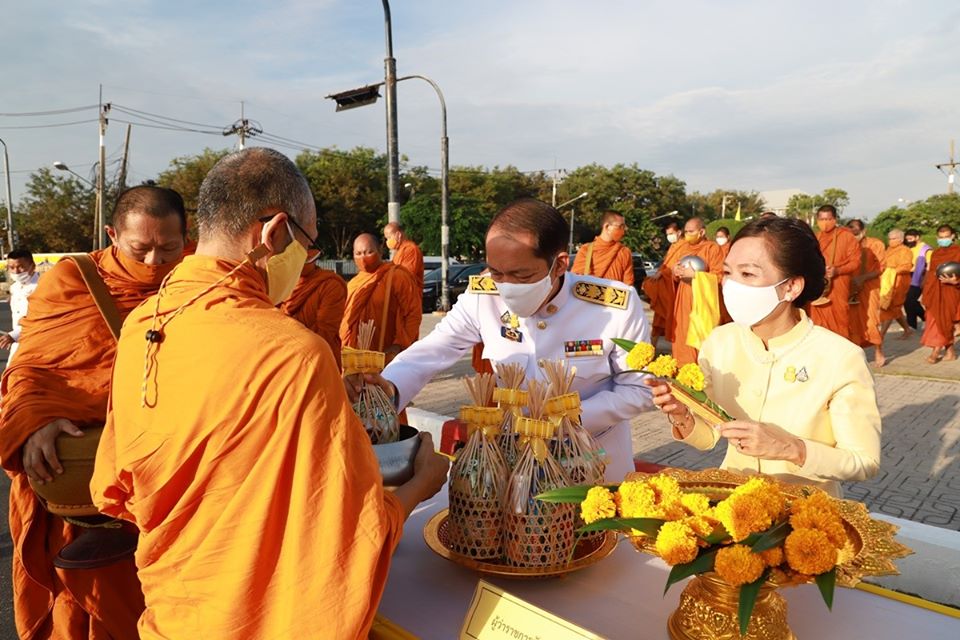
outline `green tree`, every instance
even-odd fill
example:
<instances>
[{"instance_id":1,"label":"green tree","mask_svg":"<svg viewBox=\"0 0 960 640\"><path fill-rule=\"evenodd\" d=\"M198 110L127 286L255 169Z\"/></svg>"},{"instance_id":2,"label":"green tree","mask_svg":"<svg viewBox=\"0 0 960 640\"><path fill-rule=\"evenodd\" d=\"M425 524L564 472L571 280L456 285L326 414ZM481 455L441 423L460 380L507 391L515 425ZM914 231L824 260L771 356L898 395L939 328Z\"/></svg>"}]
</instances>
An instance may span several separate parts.
<instances>
[{"instance_id":1,"label":"green tree","mask_svg":"<svg viewBox=\"0 0 960 640\"><path fill-rule=\"evenodd\" d=\"M360 233L367 232L379 235L379 224L387 199L387 159L385 154L378 153L372 148L358 147L347 152L334 148L325 149L318 152L304 151L296 159L296 163L309 182L317 205L318 239L331 254L345 258L352 254L352 241Z\"/></svg>"},{"instance_id":2,"label":"green tree","mask_svg":"<svg viewBox=\"0 0 960 640\"><path fill-rule=\"evenodd\" d=\"M827 188L822 193L814 195L800 194L793 195L788 201L786 216L804 220L811 224L815 222L816 211L819 207L829 204L837 208L838 216L842 216L844 208L849 205L849 196L845 190L837 188Z\"/></svg>"},{"instance_id":3,"label":"green tree","mask_svg":"<svg viewBox=\"0 0 960 640\"><path fill-rule=\"evenodd\" d=\"M687 196L687 203L683 210L684 214L696 215L702 218L707 222L725 217L728 221L734 219L739 205L741 213L741 220L757 216L765 210L765 204L758 192L726 189L717 189L709 193L705 194L694 192ZM724 196L726 196L726 207L725 212L723 205Z\"/></svg>"},{"instance_id":4,"label":"green tree","mask_svg":"<svg viewBox=\"0 0 960 640\"><path fill-rule=\"evenodd\" d=\"M93 189L75 178L54 176L49 169L43 168L32 174L26 188L26 193L15 210L14 217L19 246L27 248L35 252L90 252L93 246L95 193Z\"/></svg>"},{"instance_id":5,"label":"green tree","mask_svg":"<svg viewBox=\"0 0 960 640\"><path fill-rule=\"evenodd\" d=\"M184 199L188 217L188 228L191 236L196 238L196 230L195 215L200 186L210 169L222 158L229 153L230 149L215 150L207 148L199 154L188 156L182 156L171 160L169 168L159 174L157 184L176 190Z\"/></svg>"},{"instance_id":6,"label":"green tree","mask_svg":"<svg viewBox=\"0 0 960 640\"><path fill-rule=\"evenodd\" d=\"M936 194L924 200L911 203L907 208L892 207L879 213L870 224L871 230L880 237L884 237L893 228L904 230L912 228L919 230L929 242L935 237L936 231L939 226L946 224L951 226L955 229L960 230L960 194Z\"/></svg>"},{"instance_id":7,"label":"green tree","mask_svg":"<svg viewBox=\"0 0 960 640\"><path fill-rule=\"evenodd\" d=\"M484 252L485 235L491 216L484 211L485 203L477 198L459 194L450 196L449 210L450 242L450 256L480 262ZM401 218L407 234L418 242L423 253L427 255L441 255L440 206L439 194L429 194L424 195L418 194L401 207Z\"/></svg>"}]
</instances>

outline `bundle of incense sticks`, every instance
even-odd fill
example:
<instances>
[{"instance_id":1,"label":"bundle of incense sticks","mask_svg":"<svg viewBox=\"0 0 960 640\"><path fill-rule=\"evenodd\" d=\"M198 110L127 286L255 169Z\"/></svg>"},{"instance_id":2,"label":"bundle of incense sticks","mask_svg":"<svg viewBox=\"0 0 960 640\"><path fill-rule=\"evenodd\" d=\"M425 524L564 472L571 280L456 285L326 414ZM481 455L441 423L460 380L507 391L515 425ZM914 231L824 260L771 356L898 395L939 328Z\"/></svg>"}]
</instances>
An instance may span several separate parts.
<instances>
[{"instance_id":1,"label":"bundle of incense sticks","mask_svg":"<svg viewBox=\"0 0 960 640\"><path fill-rule=\"evenodd\" d=\"M603 453L594 438L582 425L580 419L581 408L579 394L571 391L576 372L576 367L568 367L566 361L562 360L544 362L544 374L550 385L550 396L546 404L545 413L550 421L557 425L556 440L554 454L570 478L574 485L587 484L593 485L603 483L606 464Z\"/></svg>"},{"instance_id":2,"label":"bundle of incense sticks","mask_svg":"<svg viewBox=\"0 0 960 640\"><path fill-rule=\"evenodd\" d=\"M508 471L496 441L502 421L502 409L492 406L495 382L492 374L481 374L473 378L465 378L464 382L473 404L461 408L460 417L468 426L469 435L466 445L458 452L450 473L449 490L450 541L453 551L477 559L500 559L503 554L502 542L503 530L503 507Z\"/></svg>"},{"instance_id":3,"label":"bundle of incense sticks","mask_svg":"<svg viewBox=\"0 0 960 640\"><path fill-rule=\"evenodd\" d=\"M550 451L556 426L545 419L544 410L548 393L547 385L531 380L528 385L529 397L529 417L518 417L515 422L515 430L518 436L521 452L508 482L504 522L504 541L506 562L510 565L520 567L544 567L564 565L568 562L575 544L575 526L576 510L574 505L542 502L535 498L542 492L571 485L570 479Z\"/></svg>"},{"instance_id":4,"label":"bundle of incense sticks","mask_svg":"<svg viewBox=\"0 0 960 640\"><path fill-rule=\"evenodd\" d=\"M400 432L399 417L393 402L379 386L364 382L357 401L353 407L374 445L398 441ZM358 350L345 349L343 353L344 373L379 373L384 367L384 354L371 351L375 330L374 320L370 320L360 323L358 331Z\"/></svg>"},{"instance_id":5,"label":"bundle of incense sticks","mask_svg":"<svg viewBox=\"0 0 960 640\"><path fill-rule=\"evenodd\" d=\"M528 393L522 389L525 378L525 370L521 365L514 363L496 365L496 373L500 383L494 394L494 399L499 407L503 409L504 415L500 433L496 440L509 470L513 468L519 455L519 449L517 445L517 436L514 430L514 422L516 417L522 416L528 401Z\"/></svg>"}]
</instances>

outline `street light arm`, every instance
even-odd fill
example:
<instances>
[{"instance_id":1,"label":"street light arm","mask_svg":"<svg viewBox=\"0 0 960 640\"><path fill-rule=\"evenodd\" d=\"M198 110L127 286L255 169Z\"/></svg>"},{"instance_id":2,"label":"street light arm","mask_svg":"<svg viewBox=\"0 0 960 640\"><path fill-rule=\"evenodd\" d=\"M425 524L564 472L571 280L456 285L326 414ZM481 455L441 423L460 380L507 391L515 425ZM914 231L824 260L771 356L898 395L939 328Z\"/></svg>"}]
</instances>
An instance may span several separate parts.
<instances>
[{"instance_id":1,"label":"street light arm","mask_svg":"<svg viewBox=\"0 0 960 640\"><path fill-rule=\"evenodd\" d=\"M391 58L393 57L392 44L392 33L391 12L388 0L382 0L385 24L385 39L387 56Z\"/></svg>"},{"instance_id":2,"label":"street light arm","mask_svg":"<svg viewBox=\"0 0 960 640\"><path fill-rule=\"evenodd\" d=\"M589 195L588 191L581 194L557 206L556 209L558 210Z\"/></svg>"}]
</instances>

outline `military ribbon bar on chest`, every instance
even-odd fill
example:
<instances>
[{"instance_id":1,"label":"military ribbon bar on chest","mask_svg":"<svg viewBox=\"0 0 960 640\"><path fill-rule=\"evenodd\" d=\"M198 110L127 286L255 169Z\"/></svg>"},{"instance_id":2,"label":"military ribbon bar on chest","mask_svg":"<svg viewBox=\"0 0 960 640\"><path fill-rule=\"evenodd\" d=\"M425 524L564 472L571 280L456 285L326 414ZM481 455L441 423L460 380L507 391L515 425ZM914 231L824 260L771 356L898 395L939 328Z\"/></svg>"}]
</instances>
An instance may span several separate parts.
<instances>
[{"instance_id":1,"label":"military ribbon bar on chest","mask_svg":"<svg viewBox=\"0 0 960 640\"><path fill-rule=\"evenodd\" d=\"M594 339L592 340L580 340L566 341L564 344L564 350L566 358L577 357L598 357L603 356L603 339Z\"/></svg>"}]
</instances>

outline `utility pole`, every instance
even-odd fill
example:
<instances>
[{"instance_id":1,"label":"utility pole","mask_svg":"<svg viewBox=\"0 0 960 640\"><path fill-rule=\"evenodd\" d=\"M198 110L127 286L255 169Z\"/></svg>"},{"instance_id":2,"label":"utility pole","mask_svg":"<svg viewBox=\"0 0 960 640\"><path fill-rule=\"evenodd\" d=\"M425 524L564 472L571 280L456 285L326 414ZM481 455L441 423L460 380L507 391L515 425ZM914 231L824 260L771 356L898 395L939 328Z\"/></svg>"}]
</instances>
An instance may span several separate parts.
<instances>
[{"instance_id":1,"label":"utility pole","mask_svg":"<svg viewBox=\"0 0 960 640\"><path fill-rule=\"evenodd\" d=\"M108 124L108 116L110 109L110 103L104 104L102 98L102 84L100 84L100 93L99 134L99 163L97 179L97 210L95 216L95 231L94 235L95 249L103 249L106 244L104 218L105 180L105 135Z\"/></svg>"},{"instance_id":2,"label":"utility pole","mask_svg":"<svg viewBox=\"0 0 960 640\"><path fill-rule=\"evenodd\" d=\"M118 181L118 192L121 193L125 190L126 186L127 168L129 148L131 135L132 125L128 124L126 130L123 154Z\"/></svg>"},{"instance_id":3,"label":"utility pole","mask_svg":"<svg viewBox=\"0 0 960 640\"><path fill-rule=\"evenodd\" d=\"M728 194L726 194L722 196L722 213L721 218L725 218L726 205L727 201L731 196Z\"/></svg>"},{"instance_id":4,"label":"utility pole","mask_svg":"<svg viewBox=\"0 0 960 640\"><path fill-rule=\"evenodd\" d=\"M8 152L6 143L0 138L0 143L4 148L4 164L6 191L7 219L7 239L9 246L9 250L13 250L13 227L12 206L11 187Z\"/></svg>"},{"instance_id":5,"label":"utility pole","mask_svg":"<svg viewBox=\"0 0 960 640\"><path fill-rule=\"evenodd\" d=\"M398 139L396 76L396 61L393 56L391 12L388 0L382 0L384 16L386 56L384 62L385 73L384 80L386 92L385 98L388 160L388 201L387 205L388 223L399 223L399 162Z\"/></svg>"},{"instance_id":6,"label":"utility pole","mask_svg":"<svg viewBox=\"0 0 960 640\"><path fill-rule=\"evenodd\" d=\"M954 194L954 188L956 172L959 163L955 161L955 145L954 140L950 140L950 153L949 162L935 165L937 169L944 173L947 177L947 194Z\"/></svg>"},{"instance_id":7,"label":"utility pole","mask_svg":"<svg viewBox=\"0 0 960 640\"><path fill-rule=\"evenodd\" d=\"M562 180L558 179L562 176L565 177L566 173L566 169L558 169L554 168L552 172L552 190L551 205L556 208L557 194L557 189L558 185Z\"/></svg>"},{"instance_id":8,"label":"utility pole","mask_svg":"<svg viewBox=\"0 0 960 640\"><path fill-rule=\"evenodd\" d=\"M241 111L241 118L223 130L223 136L238 135L238 149L242 151L245 147L245 142L248 137L255 137L263 132L261 125L255 121L246 119L244 109L244 101L240 101Z\"/></svg>"}]
</instances>

